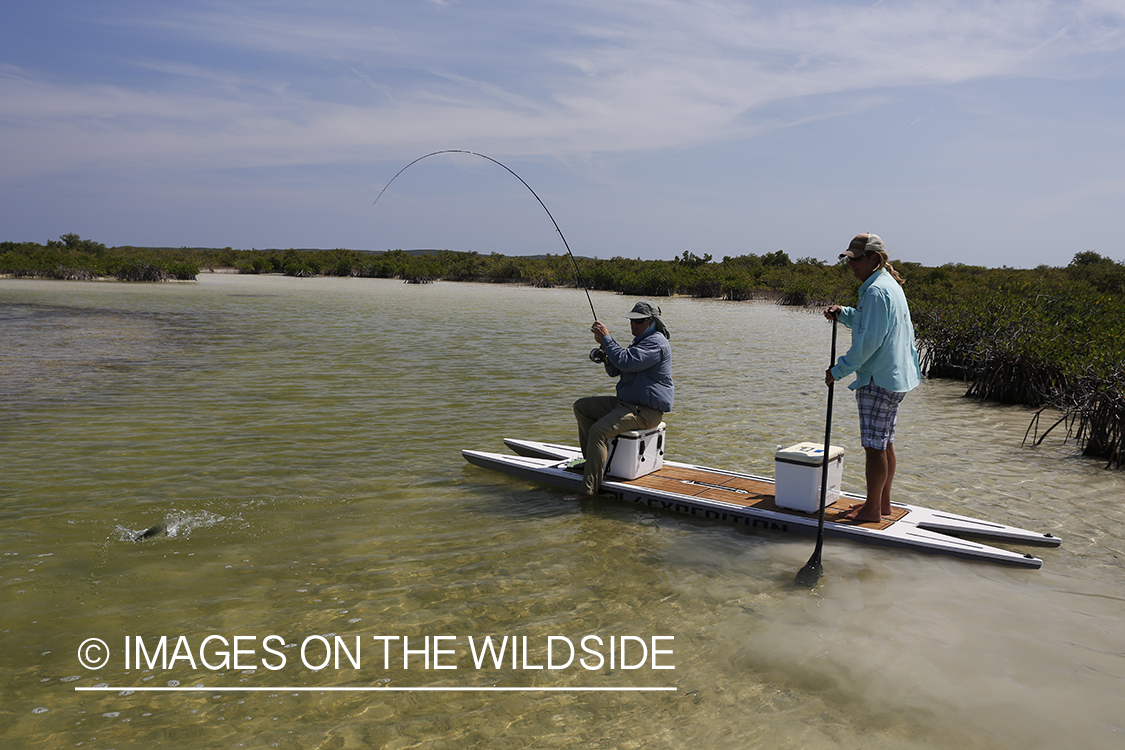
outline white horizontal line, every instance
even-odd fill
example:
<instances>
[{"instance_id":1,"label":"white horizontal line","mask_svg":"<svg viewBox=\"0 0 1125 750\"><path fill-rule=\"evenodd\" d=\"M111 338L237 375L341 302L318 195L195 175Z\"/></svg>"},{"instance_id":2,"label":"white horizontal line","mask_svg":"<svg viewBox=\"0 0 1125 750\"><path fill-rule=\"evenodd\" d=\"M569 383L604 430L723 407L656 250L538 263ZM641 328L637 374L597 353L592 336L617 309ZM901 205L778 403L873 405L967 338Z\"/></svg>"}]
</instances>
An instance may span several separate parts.
<instances>
[{"instance_id":1,"label":"white horizontal line","mask_svg":"<svg viewBox=\"0 0 1125 750\"><path fill-rule=\"evenodd\" d=\"M197 686L153 687L108 686L104 687L74 687L75 691L102 692L124 691L143 692L337 692L640 692L677 691L678 687L373 687L369 686L347 687L334 686L322 687L293 686L271 687L213 687Z\"/></svg>"}]
</instances>

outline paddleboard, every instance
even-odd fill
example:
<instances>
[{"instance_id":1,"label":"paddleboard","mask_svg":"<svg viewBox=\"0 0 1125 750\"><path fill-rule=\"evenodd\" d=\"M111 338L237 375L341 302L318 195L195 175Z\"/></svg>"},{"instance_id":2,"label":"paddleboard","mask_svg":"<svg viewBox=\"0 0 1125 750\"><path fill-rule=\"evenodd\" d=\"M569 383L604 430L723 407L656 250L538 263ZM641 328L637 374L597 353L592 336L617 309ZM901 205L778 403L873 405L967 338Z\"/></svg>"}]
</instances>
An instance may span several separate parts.
<instances>
[{"instance_id":1,"label":"paddleboard","mask_svg":"<svg viewBox=\"0 0 1125 750\"><path fill-rule=\"evenodd\" d=\"M665 460L662 469L630 481L607 476L601 487L602 493L655 509L685 513L750 528L816 534L820 513L805 513L775 505L775 482L770 477ZM839 500L826 509L824 536L883 546L1036 569L1042 567L1042 560L1032 555L989 545L977 540L1016 545L1058 547L1062 540L1057 536L909 504L893 503L892 515L877 523L858 522L843 518L852 503L864 501L862 496L843 492ZM463 449L462 455L471 465L572 490L581 489L582 469L567 466L582 455L577 447L526 440L507 439L503 441L516 455Z\"/></svg>"}]
</instances>

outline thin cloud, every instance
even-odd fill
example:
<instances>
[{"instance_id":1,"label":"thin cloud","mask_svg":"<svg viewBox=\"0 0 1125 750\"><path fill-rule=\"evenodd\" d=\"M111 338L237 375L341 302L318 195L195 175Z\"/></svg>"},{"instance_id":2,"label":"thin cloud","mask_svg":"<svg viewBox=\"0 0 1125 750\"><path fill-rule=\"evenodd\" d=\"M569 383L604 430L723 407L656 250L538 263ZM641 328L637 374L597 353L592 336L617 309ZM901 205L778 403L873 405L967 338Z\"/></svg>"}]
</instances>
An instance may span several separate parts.
<instances>
[{"instance_id":1,"label":"thin cloud","mask_svg":"<svg viewBox=\"0 0 1125 750\"><path fill-rule=\"evenodd\" d=\"M140 132L170 159L177 149L194 158L208 152L214 161L248 165L268 161L303 163L350 158L360 148L374 155L396 154L425 143L488 143L505 153L588 154L666 149L704 140L745 137L755 131L754 110L780 100L913 85L945 84L997 76L1082 74L1068 61L1095 52L1119 52L1123 45L1123 11L1106 3L995 2L799 3L777 7L743 3L627 0L607 5L580 2L552 4L550 32L543 32L542 17L473 5L392 6L390 22L361 5L209 4L140 19L102 21L135 24L182 42L224 46L238 54L239 70L207 60L137 58L132 64L168 76L163 86L140 90L120 81L97 85L63 83L29 74L17 84L0 87L8 110L2 127L7 139L44 141L43 134L83 133L89 159L154 158L135 141Z\"/></svg>"},{"instance_id":2,"label":"thin cloud","mask_svg":"<svg viewBox=\"0 0 1125 750\"><path fill-rule=\"evenodd\" d=\"M1002 234L1001 205L1082 204L1069 196L1102 196L1107 205L1121 182L1113 180L1120 80L1125 42L1125 9L1118 0L973 0L736 2L732 0L570 0L554 2L192 2L120 6L108 0L84 19L69 18L66 57L10 53L0 65L0 169L12 218L29 213L35 185L119 184L128 195L159 200L149 185L177 183L176 201L160 201L159 211L191 211L189 184L202 186L196 204L239 194L273 196L280 174L289 179L291 232L305 206L326 191L322 182L299 199L305 175L357 175L381 160L399 163L438 148L470 148L502 158L562 162L568 169L542 173L582 172L584 192L571 204L586 217L612 213L590 233L590 246L618 237L618 245L654 225L656 247L677 231L696 233L680 217L706 217L707 232L724 223L730 253L743 246L745 204L772 206L773 215L797 216L811 194L826 221L877 205L902 226L925 227L935 204L946 222L958 211L988 213L986 230ZM853 168L860 151L865 164L882 157L896 183L870 187L867 198L831 192ZM1042 112L1024 104L1022 86L1076 99L1084 118ZM1070 183L1028 173L1016 183L1002 182L1013 172L1038 170L1043 154L1065 152L1057 167ZM975 169L972 201L945 175ZM669 168L648 181L636 175L661 157ZM888 118L869 136L867 112ZM804 233L816 230L804 217L787 222ZM43 15L43 35L55 33L57 18ZM311 226L305 243L332 242ZM911 189L926 191L920 208L906 198ZM738 152L748 167L731 168L727 152ZM631 200L639 225L623 225ZM781 193L775 175L784 175L793 192ZM688 161L693 169L675 173L671 165ZM115 195L100 189L97 199L110 204ZM978 211L985 194L996 211ZM759 143L781 148L774 158Z\"/></svg>"}]
</instances>

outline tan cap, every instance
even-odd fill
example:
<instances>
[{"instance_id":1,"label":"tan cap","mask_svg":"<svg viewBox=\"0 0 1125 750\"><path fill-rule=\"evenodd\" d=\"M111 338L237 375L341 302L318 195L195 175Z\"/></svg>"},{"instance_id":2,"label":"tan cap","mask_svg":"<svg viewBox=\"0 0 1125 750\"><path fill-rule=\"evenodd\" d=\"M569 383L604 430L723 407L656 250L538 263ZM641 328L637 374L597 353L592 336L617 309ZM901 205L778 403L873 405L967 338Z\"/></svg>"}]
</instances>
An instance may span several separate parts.
<instances>
[{"instance_id":1,"label":"tan cap","mask_svg":"<svg viewBox=\"0 0 1125 750\"><path fill-rule=\"evenodd\" d=\"M872 252L879 252L884 251L884 244L881 238L877 235L873 233L862 233L853 238L847 250L840 254L840 258L850 258L855 259Z\"/></svg>"}]
</instances>

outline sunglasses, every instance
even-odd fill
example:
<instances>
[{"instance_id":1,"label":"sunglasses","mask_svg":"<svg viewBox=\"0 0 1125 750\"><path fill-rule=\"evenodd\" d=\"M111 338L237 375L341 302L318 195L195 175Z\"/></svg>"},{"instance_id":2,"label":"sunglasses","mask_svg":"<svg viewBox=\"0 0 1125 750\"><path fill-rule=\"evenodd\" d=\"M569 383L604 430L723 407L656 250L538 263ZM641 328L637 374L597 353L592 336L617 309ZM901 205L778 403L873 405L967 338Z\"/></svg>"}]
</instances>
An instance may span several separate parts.
<instances>
[{"instance_id":1,"label":"sunglasses","mask_svg":"<svg viewBox=\"0 0 1125 750\"><path fill-rule=\"evenodd\" d=\"M874 254L873 252L867 252L857 257L848 257L847 259L849 263L855 263Z\"/></svg>"}]
</instances>

